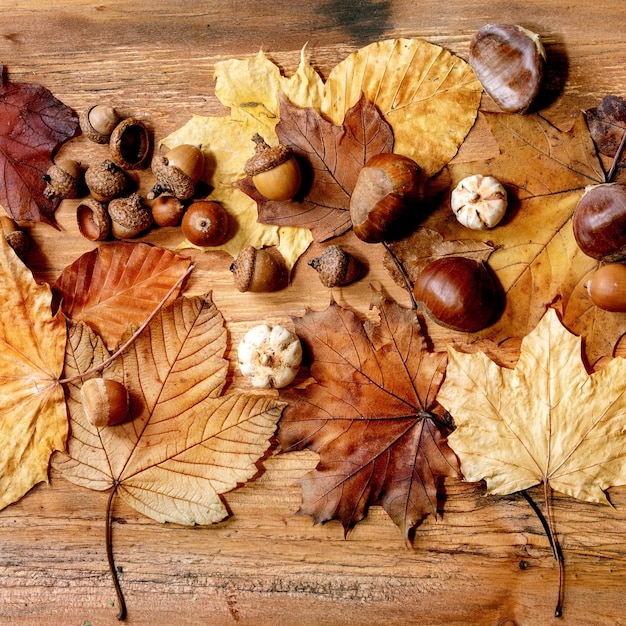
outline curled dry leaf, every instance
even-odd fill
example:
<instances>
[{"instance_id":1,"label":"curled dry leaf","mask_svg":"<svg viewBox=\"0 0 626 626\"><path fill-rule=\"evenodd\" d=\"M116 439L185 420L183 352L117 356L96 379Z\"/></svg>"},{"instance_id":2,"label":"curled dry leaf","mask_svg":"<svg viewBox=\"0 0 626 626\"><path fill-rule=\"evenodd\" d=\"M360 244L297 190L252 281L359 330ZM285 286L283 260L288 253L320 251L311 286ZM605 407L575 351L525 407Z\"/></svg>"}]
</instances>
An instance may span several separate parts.
<instances>
[{"instance_id":1,"label":"curled dry leaf","mask_svg":"<svg viewBox=\"0 0 626 626\"><path fill-rule=\"evenodd\" d=\"M369 505L382 505L400 529L406 541L412 528L427 514L437 514L437 493L444 477L458 475L456 459L447 446L445 420L435 399L445 368L445 353L428 351L416 314L377 294L376 300L380 314L380 323L361 322L354 313L333 303L324 311L307 313L295 321L297 333L310 350L312 360L310 372L315 381L304 388L289 388L280 395L289 403L279 424L278 436L283 452L308 448L320 454L318 466L302 479L303 501L301 512L311 515L316 523L337 518L347 532L365 517Z\"/></svg>"},{"instance_id":2,"label":"curled dry leaf","mask_svg":"<svg viewBox=\"0 0 626 626\"><path fill-rule=\"evenodd\" d=\"M159 312L131 346L104 372L105 376L124 382L129 392L131 420L115 426L98 429L87 420L80 404L80 378L67 385L72 434L68 444L68 453L55 455L53 463L69 481L94 490L114 489L134 509L155 520L189 525L215 523L228 514L220 495L251 479L258 471L256 464L268 447L284 405L272 396L235 393L222 394L229 364L223 357L226 346L226 333L222 317L209 295L189 298L181 297ZM99 338L85 324L71 323L65 363L65 377L77 375L108 357L108 351Z\"/></svg>"},{"instance_id":3,"label":"curled dry leaf","mask_svg":"<svg viewBox=\"0 0 626 626\"><path fill-rule=\"evenodd\" d=\"M327 121L314 108L298 108L285 101L281 104L280 113L281 119L276 128L276 133L281 143L292 147L296 158L301 162L304 173L304 196L281 202L265 200L256 190L250 176L239 182L240 188L258 203L259 222L279 225L307 227L311 230L316 241L323 241L346 232L352 226L349 209L350 197L360 170L370 157L383 152L391 152L393 147L393 135L389 126L383 119L375 106L362 98L346 114L343 124L338 126Z\"/></svg>"},{"instance_id":4,"label":"curled dry leaf","mask_svg":"<svg viewBox=\"0 0 626 626\"><path fill-rule=\"evenodd\" d=\"M624 161L626 154L622 145L626 135L626 100L618 96L612 95L606 95L598 106L587 110L585 113L590 133L600 153L615 160L611 178L611 182L623 182L626 178L626 165ZM618 154L621 147L622 153Z\"/></svg>"},{"instance_id":5,"label":"curled dry leaf","mask_svg":"<svg viewBox=\"0 0 626 626\"><path fill-rule=\"evenodd\" d=\"M48 89L34 83L13 83L6 79L5 67L0 64L0 117L2 124L0 131L0 203L9 215L16 220L40 221L55 225L54 213L61 199L50 200L43 194L46 184L43 178L52 163L52 155L60 145L75 135L79 128L77 114L52 95Z\"/></svg>"},{"instance_id":6,"label":"curled dry leaf","mask_svg":"<svg viewBox=\"0 0 626 626\"><path fill-rule=\"evenodd\" d=\"M0 352L0 508L4 508L20 498L37 483L46 480L50 455L56 450L64 449L68 428L68 422L63 389L57 381L62 373L66 339L66 324L62 313L52 315L51 308L52 293L47 285L38 285L32 275L5 241L4 237L0 237L0 277L2 305L0 309L0 334L2 345Z\"/></svg>"},{"instance_id":7,"label":"curled dry leaf","mask_svg":"<svg viewBox=\"0 0 626 626\"><path fill-rule=\"evenodd\" d=\"M188 269L191 261L164 249L143 243L113 242L103 244L81 256L61 273L54 285L54 289L62 299L63 310L69 318L89 324L104 340L109 349L116 347L121 337L130 324L140 325L160 303L162 299ZM174 300L178 292L174 292L169 300Z\"/></svg>"}]
</instances>

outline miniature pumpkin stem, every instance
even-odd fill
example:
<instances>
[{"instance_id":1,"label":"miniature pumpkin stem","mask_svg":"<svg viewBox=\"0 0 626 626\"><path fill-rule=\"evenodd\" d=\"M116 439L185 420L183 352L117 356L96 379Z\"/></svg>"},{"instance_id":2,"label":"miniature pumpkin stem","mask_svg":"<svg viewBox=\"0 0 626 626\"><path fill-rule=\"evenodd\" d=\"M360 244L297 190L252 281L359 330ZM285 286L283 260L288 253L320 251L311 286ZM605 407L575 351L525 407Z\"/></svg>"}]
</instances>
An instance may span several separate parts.
<instances>
[{"instance_id":1,"label":"miniature pumpkin stem","mask_svg":"<svg viewBox=\"0 0 626 626\"><path fill-rule=\"evenodd\" d=\"M119 605L119 611L117 617L118 621L125 621L127 614L126 604L117 573L114 560L112 544L112 517L111 515L113 499L117 491L118 482L116 482L113 487L107 503L106 516L106 550L108 563L110 572L113 582Z\"/></svg>"}]
</instances>

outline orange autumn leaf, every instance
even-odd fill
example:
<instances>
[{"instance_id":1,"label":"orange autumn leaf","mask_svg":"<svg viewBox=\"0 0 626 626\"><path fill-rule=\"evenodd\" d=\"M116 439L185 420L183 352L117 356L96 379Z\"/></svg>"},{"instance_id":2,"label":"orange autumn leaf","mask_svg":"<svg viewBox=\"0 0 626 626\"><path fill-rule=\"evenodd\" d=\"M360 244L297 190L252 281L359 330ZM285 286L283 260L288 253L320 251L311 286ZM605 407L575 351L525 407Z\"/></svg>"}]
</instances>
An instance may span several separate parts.
<instances>
[{"instance_id":1,"label":"orange autumn leaf","mask_svg":"<svg viewBox=\"0 0 626 626\"><path fill-rule=\"evenodd\" d=\"M15 502L36 484L46 480L50 454L64 448L68 429L67 415L63 390L57 381L62 373L66 339L66 324L62 313L53 315L51 311L52 294L48 285L38 285L29 271L6 242L4 237L0 237L0 339L2 346L0 353L0 509Z\"/></svg>"},{"instance_id":2,"label":"orange autumn leaf","mask_svg":"<svg viewBox=\"0 0 626 626\"><path fill-rule=\"evenodd\" d=\"M68 443L68 454L57 454L52 461L68 480L94 490L112 489L134 509L155 520L189 525L215 523L228 514L220 495L253 478L258 471L257 463L267 448L284 405L273 396L235 392L222 394L229 364L224 358L226 335L222 316L208 295L177 299L159 312L131 345L104 370L103 376L124 383L129 391L131 419L116 426L97 428L87 420L81 402L81 377L67 384L67 389L72 435ZM104 361L109 355L102 341L85 324L71 324L65 366L65 377L75 376Z\"/></svg>"},{"instance_id":3,"label":"orange autumn leaf","mask_svg":"<svg viewBox=\"0 0 626 626\"><path fill-rule=\"evenodd\" d=\"M68 317L88 324L104 339L109 350L117 346L120 338L130 324L140 325L159 305L170 289L183 276L190 264L190 260L165 249L143 243L114 242L103 244L80 257L63 271L54 284L54 289L62 298L62 308ZM177 297L175 291L168 301Z\"/></svg>"}]
</instances>

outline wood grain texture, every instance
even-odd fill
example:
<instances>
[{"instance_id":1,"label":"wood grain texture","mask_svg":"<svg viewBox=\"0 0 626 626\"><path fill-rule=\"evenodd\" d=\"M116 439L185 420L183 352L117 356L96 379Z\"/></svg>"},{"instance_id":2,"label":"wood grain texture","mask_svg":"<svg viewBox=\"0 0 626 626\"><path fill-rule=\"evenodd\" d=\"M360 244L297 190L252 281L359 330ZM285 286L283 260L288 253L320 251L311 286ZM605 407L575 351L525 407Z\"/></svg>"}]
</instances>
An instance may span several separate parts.
<instances>
[{"instance_id":1,"label":"wood grain texture","mask_svg":"<svg viewBox=\"0 0 626 626\"><path fill-rule=\"evenodd\" d=\"M426 519L417 529L412 547L405 547L399 531L379 507L345 539L339 523L313 526L309 517L297 515L301 494L296 481L317 463L313 453L269 454L258 480L225 496L232 517L208 529L161 525L141 516L117 499L114 508L114 551L128 605L130 625L266 625L335 626L359 624L624 624L623 593L626 570L626 489L611 489L612 509L555 497L552 510L567 562L565 617L553 619L558 571L537 518L520 496L497 498L484 495L483 486L446 482L442 520ZM551 60L544 114L557 124L567 126L578 111L594 104L607 93L626 93L626 39L620 26L626 22L626 3L614 0L603 3L530 0L524 3L492 0L438 2L315 0L302 4L287 0L188 2L123 0L89 3L82 0L20 3L0 0L0 59L12 81L38 82L78 111L103 100L144 119L158 140L181 126L194 114L227 114L214 96L213 67L218 60L254 54L261 48L289 74L297 65L302 45L323 77L351 51L374 40L393 37L422 37L466 58L470 36L485 23L497 20L518 23L542 34ZM0 513L0 624L116 624L115 598L105 559L104 520L107 494L79 489L52 471L49 484L36 487L19 502ZM197 266L188 288L193 294L210 290L226 321L232 347L258 319L290 321L289 316L328 305L329 290L312 290L306 261L320 252L314 244L297 267L292 287L282 293L243 296L234 289L227 255L189 252ZM75 202L65 201L58 212L60 231L39 225L30 229L36 244L27 261L39 279L53 282L63 268L93 246L78 235L74 220ZM338 302L368 316L371 283L405 304L407 295L391 282L382 265L382 250L361 243L348 233L339 242L368 261L368 279L333 293ZM106 157L103 149L79 138L61 149L87 164ZM469 160L491 147L480 120L458 158ZM175 248L181 238L174 228L148 234L145 240ZM231 366L228 385L240 385L239 376ZM147 190L150 180L139 179L140 190ZM482 108L493 108L486 96Z\"/></svg>"}]
</instances>

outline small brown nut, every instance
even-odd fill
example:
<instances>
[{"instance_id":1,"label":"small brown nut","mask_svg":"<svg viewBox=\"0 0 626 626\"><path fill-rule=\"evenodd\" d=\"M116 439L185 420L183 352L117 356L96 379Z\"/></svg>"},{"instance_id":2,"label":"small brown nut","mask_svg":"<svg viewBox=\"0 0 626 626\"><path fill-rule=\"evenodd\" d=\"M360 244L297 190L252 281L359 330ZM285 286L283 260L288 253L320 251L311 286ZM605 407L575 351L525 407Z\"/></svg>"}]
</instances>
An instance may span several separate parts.
<instances>
[{"instance_id":1,"label":"small brown nut","mask_svg":"<svg viewBox=\"0 0 626 626\"><path fill-rule=\"evenodd\" d=\"M308 264L319 273L318 275L323 285L329 288L348 284L358 279L362 272L362 268L360 264L354 257L343 250L340 246L334 244L327 247L320 256L311 260Z\"/></svg>"},{"instance_id":2,"label":"small brown nut","mask_svg":"<svg viewBox=\"0 0 626 626\"><path fill-rule=\"evenodd\" d=\"M80 233L87 239L91 241L103 241L109 236L111 229L111 220L108 213L106 204L90 197L81 201L77 208L77 222Z\"/></svg>"},{"instance_id":3,"label":"small brown nut","mask_svg":"<svg viewBox=\"0 0 626 626\"><path fill-rule=\"evenodd\" d=\"M293 198L297 193L301 184L301 172L297 161L294 156L292 148L283 144L271 147L257 132L252 139L256 145L255 153L246 163L244 168L247 175L252 177L253 182L258 192L266 199L276 201L285 201Z\"/></svg>"},{"instance_id":4,"label":"small brown nut","mask_svg":"<svg viewBox=\"0 0 626 626\"><path fill-rule=\"evenodd\" d=\"M129 395L125 386L118 381L97 377L86 380L81 387L81 397L83 410L89 422L99 428L118 424L129 417Z\"/></svg>"},{"instance_id":5,"label":"small brown nut","mask_svg":"<svg viewBox=\"0 0 626 626\"><path fill-rule=\"evenodd\" d=\"M47 171L43 178L46 184L42 194L49 200L77 198L82 174L80 163L71 159L66 159L52 165Z\"/></svg>"},{"instance_id":6,"label":"small brown nut","mask_svg":"<svg viewBox=\"0 0 626 626\"><path fill-rule=\"evenodd\" d=\"M200 179L204 171L204 155L199 147L189 144L183 144L173 148L164 155L157 155L152 159L151 168L157 180L151 191L147 195L148 199L152 199L164 193L170 194L181 200L188 200L193 196L196 184Z\"/></svg>"},{"instance_id":7,"label":"small brown nut","mask_svg":"<svg viewBox=\"0 0 626 626\"><path fill-rule=\"evenodd\" d=\"M97 104L82 112L79 117L79 124L82 131L91 141L99 144L103 144L107 143L112 132L117 125L119 120L119 116L116 110L111 106L107 104Z\"/></svg>"},{"instance_id":8,"label":"small brown nut","mask_svg":"<svg viewBox=\"0 0 626 626\"><path fill-rule=\"evenodd\" d=\"M91 195L97 200L103 202L107 202L116 197L120 196L126 189L128 182L128 178L122 169L112 161L107 159L98 164L90 166L85 173L85 182L90 191Z\"/></svg>"},{"instance_id":9,"label":"small brown nut","mask_svg":"<svg viewBox=\"0 0 626 626\"><path fill-rule=\"evenodd\" d=\"M179 199L170 195L161 195L152 203L151 208L153 218L156 224L163 227L179 225L185 212L185 204Z\"/></svg>"},{"instance_id":10,"label":"small brown nut","mask_svg":"<svg viewBox=\"0 0 626 626\"><path fill-rule=\"evenodd\" d=\"M109 143L112 160L121 168L127 170L133 170L142 168L147 160L151 149L151 143L150 134L145 124L140 120L134 117L130 117L125 119L117 125L111 134Z\"/></svg>"},{"instance_id":11,"label":"small brown nut","mask_svg":"<svg viewBox=\"0 0 626 626\"><path fill-rule=\"evenodd\" d=\"M247 246L240 252L230 269L233 274L236 287L240 292L269 292L281 290L288 285L288 271L282 254L275 248L265 248L257 249L251 246Z\"/></svg>"},{"instance_id":12,"label":"small brown nut","mask_svg":"<svg viewBox=\"0 0 626 626\"><path fill-rule=\"evenodd\" d=\"M460 223L473 230L484 230L493 228L500 222L506 213L507 205L507 196L506 191L500 182L493 177L477 174L466 177L460 181L451 194L451 208Z\"/></svg>"},{"instance_id":13,"label":"small brown nut","mask_svg":"<svg viewBox=\"0 0 626 626\"><path fill-rule=\"evenodd\" d=\"M11 218L7 216L0 216L0 228L1 228L6 241L19 257L23 257L30 248L31 244L30 238L26 232L20 229L15 221Z\"/></svg>"},{"instance_id":14,"label":"small brown nut","mask_svg":"<svg viewBox=\"0 0 626 626\"><path fill-rule=\"evenodd\" d=\"M136 237L148 229L153 223L151 211L144 203L142 198L136 192L128 196L111 200L108 206L108 212L111 219L111 230L114 237L120 239L127 239Z\"/></svg>"},{"instance_id":15,"label":"small brown nut","mask_svg":"<svg viewBox=\"0 0 626 626\"><path fill-rule=\"evenodd\" d=\"M501 110L512 113L526 113L536 101L542 86L546 53L538 35L520 26L511 24L488 24L478 31L470 44L469 63L484 89L493 99Z\"/></svg>"}]
</instances>

